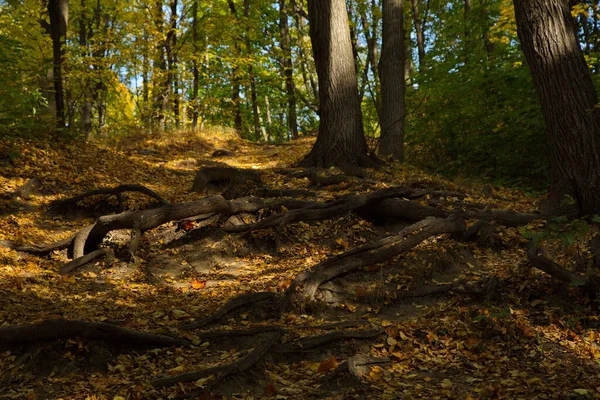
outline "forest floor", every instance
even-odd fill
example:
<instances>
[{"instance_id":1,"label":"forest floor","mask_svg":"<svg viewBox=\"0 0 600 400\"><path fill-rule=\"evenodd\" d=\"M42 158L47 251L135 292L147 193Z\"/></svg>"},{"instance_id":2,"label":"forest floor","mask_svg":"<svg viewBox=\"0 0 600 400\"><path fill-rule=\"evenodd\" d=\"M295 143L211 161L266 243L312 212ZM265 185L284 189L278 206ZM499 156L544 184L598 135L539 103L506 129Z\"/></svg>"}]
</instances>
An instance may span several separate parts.
<instances>
[{"instance_id":1,"label":"forest floor","mask_svg":"<svg viewBox=\"0 0 600 400\"><path fill-rule=\"evenodd\" d=\"M284 293L296 276L331 257L402 231L413 222L390 218L363 218L356 213L347 213L327 219L289 223L279 234L267 228L242 233L226 233L218 216L198 221L170 221L144 233L135 257L127 259L128 230L111 231L103 244L114 251L65 275L58 272L69 260L64 249L41 257L0 245L0 399L94 399L257 398L299 399L314 398L421 399L600 399L600 342L598 306L579 291L529 266L526 241L516 227L498 227L495 246L457 240L448 234L435 235L383 263L364 267L323 284L314 300L296 303L281 316L260 301L231 311L196 330L184 327L204 319L236 295L261 292ZM229 132L215 128L197 135L183 133L153 138L130 138L108 143L90 143L17 140L0 142L0 243L39 245L67 238L103 215L158 206L155 200L134 191L117 197L89 197L63 212L50 212L52 202L99 188L112 188L125 183L143 185L175 204L195 201L218 192L190 193L196 170L204 166L229 166L260 171L263 184L271 189L306 189L303 200L323 202L393 186L445 191L444 204L468 204L533 213L539 201L519 191L487 186L467 181L447 181L409 167L388 167L368 173L368 179L314 187L308 179L280 173L280 169L290 168L309 150L315 138L305 138L279 145L257 145L239 139ZM2 328L58 320L102 322L137 331L161 334L188 340L190 345L160 347L80 335L15 343L3 337ZM590 254L574 246L552 255L569 266L589 262ZM172 384L156 380L214 367L214 374L200 374ZM237 217L248 222L287 210L282 207ZM275 331L278 343L246 363ZM16 196L14 192L35 177L34 189ZM234 155L211 156L216 149L226 149ZM464 290L480 282L485 290ZM218 370L222 365L233 365L233 370Z\"/></svg>"}]
</instances>

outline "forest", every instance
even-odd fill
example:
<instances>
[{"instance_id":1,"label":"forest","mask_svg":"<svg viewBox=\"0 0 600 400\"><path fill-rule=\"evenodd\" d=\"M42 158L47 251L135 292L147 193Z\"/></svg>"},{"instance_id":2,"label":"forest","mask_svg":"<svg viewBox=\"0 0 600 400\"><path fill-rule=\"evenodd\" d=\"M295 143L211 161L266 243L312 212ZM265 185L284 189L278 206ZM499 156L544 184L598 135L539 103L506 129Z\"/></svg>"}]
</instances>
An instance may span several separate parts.
<instances>
[{"instance_id":1,"label":"forest","mask_svg":"<svg viewBox=\"0 0 600 400\"><path fill-rule=\"evenodd\" d=\"M600 81L600 0L199 0L0 0L0 399L368 399L600 399L600 109L597 92Z\"/></svg>"}]
</instances>

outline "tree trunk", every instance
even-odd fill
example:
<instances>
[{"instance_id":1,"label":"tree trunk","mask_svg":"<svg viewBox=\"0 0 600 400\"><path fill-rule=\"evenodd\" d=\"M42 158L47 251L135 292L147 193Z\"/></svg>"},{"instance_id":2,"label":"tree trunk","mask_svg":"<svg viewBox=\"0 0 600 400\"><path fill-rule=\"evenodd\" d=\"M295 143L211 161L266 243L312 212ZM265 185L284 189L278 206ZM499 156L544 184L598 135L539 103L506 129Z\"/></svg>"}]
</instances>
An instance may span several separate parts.
<instances>
[{"instance_id":1,"label":"tree trunk","mask_svg":"<svg viewBox=\"0 0 600 400\"><path fill-rule=\"evenodd\" d=\"M289 135L293 138L298 138L298 132L295 87L293 79L293 65L291 47L291 38L289 30L288 15L286 0L279 0L280 16L279 26L280 32L280 45L283 55L282 60L282 64L285 80L286 94L288 106L287 117L287 123Z\"/></svg>"},{"instance_id":2,"label":"tree trunk","mask_svg":"<svg viewBox=\"0 0 600 400\"><path fill-rule=\"evenodd\" d=\"M243 128L243 124L241 106L241 94L240 71L240 67L235 62L232 66L232 74L231 78L232 90L231 99L233 107L234 121L234 128L238 133L242 133ZM232 14L237 20L238 18L237 12L234 0L228 0L228 5ZM234 43L234 55L238 58L241 52L238 41L237 39Z\"/></svg>"},{"instance_id":3,"label":"tree trunk","mask_svg":"<svg viewBox=\"0 0 600 400\"><path fill-rule=\"evenodd\" d=\"M310 153L301 161L300 165L306 167L312 166L325 167L336 165L343 168L362 166L371 166L374 162L367 156L367 147L363 132L362 117L358 95L357 80L352 50L345 0L308 0L310 32L319 84L320 114L320 125L317 140Z\"/></svg>"},{"instance_id":4,"label":"tree trunk","mask_svg":"<svg viewBox=\"0 0 600 400\"><path fill-rule=\"evenodd\" d=\"M551 191L550 200L558 207L566 194L576 201L579 215L589 215L600 214L600 116L600 111L597 107L598 98L581 49L577 40L575 24L571 15L568 2L564 0L514 0L515 12L519 38L537 90L545 120L550 151L551 177Z\"/></svg>"},{"instance_id":5,"label":"tree trunk","mask_svg":"<svg viewBox=\"0 0 600 400\"><path fill-rule=\"evenodd\" d=\"M192 13L192 45L194 52L194 56L192 59L192 70L193 76L191 105L192 125L192 131L196 131L198 124L198 104L199 82L199 70L197 58L198 56L198 4L199 0L195 0L193 4Z\"/></svg>"},{"instance_id":6,"label":"tree trunk","mask_svg":"<svg viewBox=\"0 0 600 400\"><path fill-rule=\"evenodd\" d=\"M47 8L50 20L50 29L53 51L53 70L54 92L56 107L56 124L57 128L65 128L65 109L63 79L62 74L65 52L63 45L66 40L66 35L68 23L68 12L69 8L68 0L49 0Z\"/></svg>"},{"instance_id":7,"label":"tree trunk","mask_svg":"<svg viewBox=\"0 0 600 400\"><path fill-rule=\"evenodd\" d=\"M420 17L418 0L411 0L412 13L415 29L417 42L418 58L419 68L419 72L423 72L426 68L425 61L425 48L424 33L423 22Z\"/></svg>"},{"instance_id":8,"label":"tree trunk","mask_svg":"<svg viewBox=\"0 0 600 400\"><path fill-rule=\"evenodd\" d=\"M255 140L259 140L261 136L261 127L258 102L257 97L256 78L253 66L250 62L248 68L248 76L250 84L250 96L252 111L254 136ZM253 57L253 46L249 31L250 27L247 27L244 31L244 40L246 48L246 54L248 58ZM244 13L243 11L244 18L243 23L246 24L250 21L250 4L249 0L243 0ZM235 15L236 19L237 15Z\"/></svg>"},{"instance_id":9,"label":"tree trunk","mask_svg":"<svg viewBox=\"0 0 600 400\"><path fill-rule=\"evenodd\" d=\"M80 130L84 137L88 138L92 128L92 95L90 86L92 85L88 77L85 83L84 94L80 111L80 120L81 126ZM88 19L86 11L86 7L85 0L81 0L80 4L81 6L81 15L79 21L79 43L82 53L88 56L89 52L87 48L88 44L88 28L87 30Z\"/></svg>"},{"instance_id":10,"label":"tree trunk","mask_svg":"<svg viewBox=\"0 0 600 400\"><path fill-rule=\"evenodd\" d=\"M382 96L381 134L379 153L386 156L391 156L399 162L403 162L404 113L405 103L405 58L403 16L403 0L383 0L383 15L382 50L379 68Z\"/></svg>"},{"instance_id":11,"label":"tree trunk","mask_svg":"<svg viewBox=\"0 0 600 400\"><path fill-rule=\"evenodd\" d=\"M164 40L160 40L156 45L156 53L153 65L153 117L154 123L161 130L165 117L164 112L165 101L168 97L168 80L166 74L166 69L165 52L166 44ZM162 0L156 0L154 6L154 27L157 32L162 32L164 28L164 17Z\"/></svg>"},{"instance_id":12,"label":"tree trunk","mask_svg":"<svg viewBox=\"0 0 600 400\"><path fill-rule=\"evenodd\" d=\"M168 64L169 89L171 100L171 104L175 129L179 128L180 122L178 83L178 76L177 31L177 14L178 0L171 0L170 5L170 24L166 44L167 42Z\"/></svg>"}]
</instances>

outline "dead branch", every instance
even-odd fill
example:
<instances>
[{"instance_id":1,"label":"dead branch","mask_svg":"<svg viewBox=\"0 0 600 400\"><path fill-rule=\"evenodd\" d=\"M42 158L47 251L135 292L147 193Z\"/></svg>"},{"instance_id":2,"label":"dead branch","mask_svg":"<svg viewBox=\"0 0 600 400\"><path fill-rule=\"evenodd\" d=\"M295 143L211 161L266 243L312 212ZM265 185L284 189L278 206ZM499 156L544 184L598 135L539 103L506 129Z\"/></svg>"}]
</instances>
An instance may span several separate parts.
<instances>
[{"instance_id":1,"label":"dead branch","mask_svg":"<svg viewBox=\"0 0 600 400\"><path fill-rule=\"evenodd\" d=\"M163 205L171 204L157 193L150 189L142 185L136 184L125 184L112 188L102 188L90 191L70 198L57 200L51 203L51 209L58 210L68 207L86 198L98 195L117 196L125 192L139 192L155 199Z\"/></svg>"},{"instance_id":2,"label":"dead branch","mask_svg":"<svg viewBox=\"0 0 600 400\"><path fill-rule=\"evenodd\" d=\"M126 342L138 345L157 346L184 346L189 345L188 341L184 339L163 335L137 331L106 323L98 322L89 322L77 320L47 320L37 324L0 327L0 343L5 343L9 344L38 341L45 341L78 336L89 339L96 339Z\"/></svg>"},{"instance_id":3,"label":"dead branch","mask_svg":"<svg viewBox=\"0 0 600 400\"><path fill-rule=\"evenodd\" d=\"M151 382L153 386L160 387L171 386L180 383L195 381L203 377L211 375L216 375L215 380L212 385L228 376L241 373L245 371L261 360L264 356L281 336L282 332L276 331L267 334L267 338L251 351L244 357L229 364L208 368L201 370L187 373L167 378L162 378L156 379Z\"/></svg>"},{"instance_id":4,"label":"dead branch","mask_svg":"<svg viewBox=\"0 0 600 400\"><path fill-rule=\"evenodd\" d=\"M276 300L279 296L279 294L272 292L257 292L253 293L243 294L232 298L228 301L210 316L203 319L195 323L185 324L179 327L182 329L188 330L200 328L209 324L221 318L234 309L261 301L270 300Z\"/></svg>"},{"instance_id":5,"label":"dead branch","mask_svg":"<svg viewBox=\"0 0 600 400\"><path fill-rule=\"evenodd\" d=\"M594 293L600 291L600 277L582 275L568 270L546 257L543 249L532 245L527 252L527 257L531 265L562 281L567 283L570 285L580 287L585 291Z\"/></svg>"}]
</instances>

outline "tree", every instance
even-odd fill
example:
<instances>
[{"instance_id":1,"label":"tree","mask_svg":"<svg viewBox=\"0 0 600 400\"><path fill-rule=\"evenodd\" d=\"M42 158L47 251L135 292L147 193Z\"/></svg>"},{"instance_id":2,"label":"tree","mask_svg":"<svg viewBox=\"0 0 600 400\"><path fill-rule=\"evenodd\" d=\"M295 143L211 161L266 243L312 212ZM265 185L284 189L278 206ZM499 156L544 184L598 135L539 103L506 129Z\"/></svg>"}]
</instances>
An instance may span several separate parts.
<instances>
[{"instance_id":1,"label":"tree","mask_svg":"<svg viewBox=\"0 0 600 400\"><path fill-rule=\"evenodd\" d=\"M550 153L551 197L557 207L566 194L575 200L580 215L600 214L600 120L600 111L597 107L598 98L581 49L577 40L575 23L570 13L569 1L563 0L514 0L515 13L519 38L536 87L546 125Z\"/></svg>"},{"instance_id":2,"label":"tree","mask_svg":"<svg viewBox=\"0 0 600 400\"><path fill-rule=\"evenodd\" d=\"M66 38L68 22L68 13L69 7L68 0L49 0L47 6L50 22L50 32L52 41L53 53L53 69L54 93L56 105L56 122L57 128L63 128L65 125L65 106L64 99L63 78L62 76L65 52L64 45Z\"/></svg>"},{"instance_id":3,"label":"tree","mask_svg":"<svg viewBox=\"0 0 600 400\"><path fill-rule=\"evenodd\" d=\"M308 0L310 34L318 78L320 106L320 125L317 140L310 153L299 164L306 167L312 166L325 167L336 165L343 169L361 166L371 166L374 162L367 156L367 147L363 132L362 117L358 93L357 80L351 44L348 17L344 0Z\"/></svg>"},{"instance_id":4,"label":"tree","mask_svg":"<svg viewBox=\"0 0 600 400\"><path fill-rule=\"evenodd\" d=\"M298 138L298 127L297 122L295 86L293 78L293 66L291 44L291 38L289 30L288 13L286 0L279 0L280 20L279 19L280 41L280 46L282 53L282 62L283 74L285 78L285 83L288 109L287 116L287 122L289 134L293 138Z\"/></svg>"},{"instance_id":5,"label":"tree","mask_svg":"<svg viewBox=\"0 0 600 400\"><path fill-rule=\"evenodd\" d=\"M403 0L383 0L383 9L382 49L379 70L381 85L382 100L381 135L379 151L381 155L391 156L399 162L403 161L405 91L405 50L403 20Z\"/></svg>"}]
</instances>

